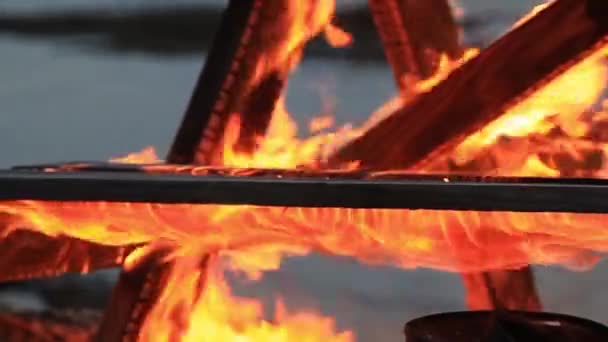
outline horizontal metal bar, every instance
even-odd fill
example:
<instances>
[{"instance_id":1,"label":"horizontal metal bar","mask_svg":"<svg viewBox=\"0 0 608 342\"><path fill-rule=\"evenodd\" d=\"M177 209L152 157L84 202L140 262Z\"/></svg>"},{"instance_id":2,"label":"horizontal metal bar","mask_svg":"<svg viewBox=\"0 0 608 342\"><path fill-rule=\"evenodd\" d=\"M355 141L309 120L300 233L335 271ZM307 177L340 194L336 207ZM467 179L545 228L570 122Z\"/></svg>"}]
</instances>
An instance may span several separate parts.
<instances>
[{"instance_id":1,"label":"horizontal metal bar","mask_svg":"<svg viewBox=\"0 0 608 342\"><path fill-rule=\"evenodd\" d=\"M163 174L147 174L139 172L48 172L26 171L0 171L0 200L96 201L246 205L299 207L383 208L494 211L541 212L608 213L608 181L591 179L499 178L491 178L432 175L411 175L400 173L382 173L363 177L361 171L355 176L366 179L356 179L352 173L339 173L302 177L274 170L251 170L248 176Z\"/></svg>"}]
</instances>

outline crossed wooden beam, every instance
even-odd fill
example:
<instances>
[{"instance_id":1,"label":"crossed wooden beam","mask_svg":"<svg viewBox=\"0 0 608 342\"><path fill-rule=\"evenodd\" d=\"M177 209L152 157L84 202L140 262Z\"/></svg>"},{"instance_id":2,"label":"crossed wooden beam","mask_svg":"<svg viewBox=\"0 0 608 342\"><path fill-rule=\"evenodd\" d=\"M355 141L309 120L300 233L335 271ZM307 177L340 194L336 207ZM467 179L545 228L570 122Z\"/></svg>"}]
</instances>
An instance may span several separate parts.
<instances>
[{"instance_id":1,"label":"crossed wooden beam","mask_svg":"<svg viewBox=\"0 0 608 342\"><path fill-rule=\"evenodd\" d=\"M446 155L468 136L494 120L567 69L608 44L608 3L604 0L557 0L529 20L511 30L428 92L421 94L388 116L360 137L349 142L328 159L328 168L357 159L367 169L406 169L414 171L424 168L442 155ZM288 79L289 65L268 65L263 62L265 56L276 52L277 46L288 37L281 34L290 23L285 9L295 2L291 0L230 0L227 8L179 129L167 158L169 163L221 166L222 141L228 123L234 113L240 113L241 127L237 148L250 153L256 149L256 137L265 133L273 110ZM369 0L369 5L397 86L404 92L413 85L407 79L424 80L435 73L441 53L457 59L463 53L458 30L447 0ZM158 255L151 255L134 268L123 271L96 337L98 341L131 341L136 339L149 308L155 303L171 266L171 262L162 262L162 250ZM478 274L463 274L470 309L502 308L540 311L541 305L530 268L512 271L496 270ZM69 242L76 253L63 253L61 262L74 266L61 269L65 271L79 270L81 263L70 259L83 258L83 252L90 256L92 264L101 267L121 265L130 248L111 249L76 240ZM56 265L35 260L11 274L11 279L47 276ZM36 246L53 251L58 243L40 236ZM310 0L312 6L325 0ZM206 266L206 256L201 262L201 267ZM11 218L0 216L0 222Z\"/></svg>"}]
</instances>

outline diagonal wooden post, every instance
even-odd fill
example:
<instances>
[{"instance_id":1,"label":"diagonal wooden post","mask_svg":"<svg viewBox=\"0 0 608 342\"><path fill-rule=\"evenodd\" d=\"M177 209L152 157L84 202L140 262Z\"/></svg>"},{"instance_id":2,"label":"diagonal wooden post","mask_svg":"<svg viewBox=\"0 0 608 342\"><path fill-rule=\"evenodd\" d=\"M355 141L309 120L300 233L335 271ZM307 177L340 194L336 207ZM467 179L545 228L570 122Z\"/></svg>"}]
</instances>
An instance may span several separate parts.
<instances>
[{"instance_id":1,"label":"diagonal wooden post","mask_svg":"<svg viewBox=\"0 0 608 342\"><path fill-rule=\"evenodd\" d=\"M257 138L264 135L275 106L282 92L294 61L298 59L308 35L302 35L285 57L283 49L289 44L294 44L291 27L295 6L304 4L308 7L297 7L298 10L307 10L303 20L312 20L315 9L325 0L311 0L305 3L296 3L289 0L266 1L262 0L231 0L225 12L213 44L167 158L168 163L209 165L222 166L224 141L230 120L237 116L240 120L240 131L235 148L242 152L253 152L256 148ZM133 270L123 271L97 337L98 341L135 341L147 314L158 298L172 267L170 263L161 263L162 255L148 259ZM203 268L200 275L201 292L205 284L205 272ZM202 256L201 267L207 267L209 256Z\"/></svg>"},{"instance_id":2,"label":"diagonal wooden post","mask_svg":"<svg viewBox=\"0 0 608 342\"><path fill-rule=\"evenodd\" d=\"M436 160L437 156L444 155L461 143L464 139L496 119L512 107L580 61L601 49L608 41L608 2L601 0L557 0L529 20L515 28L456 70L446 79L428 92L420 95L407 106L400 108L370 129L363 135L344 146L330 158L330 164L336 165L342 162L360 161L364 165L379 169L425 167L427 162ZM377 146L386 146L382 153L378 153Z\"/></svg>"},{"instance_id":3,"label":"diagonal wooden post","mask_svg":"<svg viewBox=\"0 0 608 342\"><path fill-rule=\"evenodd\" d=\"M425 79L434 73L439 54L443 53L453 58L461 55L462 51L458 43L458 31L448 3L444 0L419 1L413 0L368 0L396 81L402 92L407 92L406 75L412 75L414 80ZM586 23L587 27L576 34L557 35L555 41L530 52L538 64L545 63L545 57L557 68L573 60L576 55L592 49L605 33L605 25L601 22L603 7L598 1L577 4L572 1L562 1L521 30L517 30L501 40L486 52L486 67L480 67L484 62L478 59L467 75L465 71L452 78L452 82L446 82L445 89L432 92L419 101L429 100L429 105L440 107L451 85L465 91L471 90L462 86L462 82L481 82L501 75L491 75L492 70L508 65L501 60L500 53L509 56L509 46L517 53L515 47L527 40L535 43L535 37L549 31L551 23L562 17L567 21ZM402 156L372 152L372 144L367 152L363 146L374 140L371 131L339 152L334 162L345 159L362 161L362 165L367 167L392 168L420 166L420 160L431 162L442 155L438 149L444 153L457 145L460 140L452 138L450 144L434 137L438 133L448 136L454 134L462 139L470 132L494 119L509 102L520 94L506 95L518 87L505 88L504 104L494 104L494 112L486 110L484 116L480 116L476 126L469 123L458 127L452 127L456 115L467 114L468 109L446 106L442 115L427 119L429 111L421 107L403 108L398 111L405 114L398 119L390 116L384 123L385 127L376 127L371 130L379 133L385 143L388 131L388 122L392 120L393 129L399 127L404 130L392 136L399 139L410 130L415 131L416 138L393 143L401 148L395 151ZM504 308L526 310L540 310L542 306L535 285L531 268L527 267L520 270L498 270L490 272L462 274L467 296L467 305L472 309ZM548 70L530 79L528 84L519 87L521 93L544 78L550 78L552 70ZM570 40L579 44L575 45L571 55L562 51L564 42ZM455 102L467 102L467 96L453 97ZM408 152L412 157L401 158L408 149L414 153ZM486 108L482 106L475 108L482 114ZM513 64L513 72L519 69L519 65ZM484 75L483 69L489 70L488 75ZM485 106L492 107L490 100Z\"/></svg>"},{"instance_id":4,"label":"diagonal wooden post","mask_svg":"<svg viewBox=\"0 0 608 342\"><path fill-rule=\"evenodd\" d=\"M265 6L265 0L232 0L227 7L210 52L197 82L189 104L170 150L167 161L171 163L216 165L221 163L221 148L226 127L231 117L243 109L243 105L248 99L248 94L255 92L254 76L256 65L264 56L264 35L275 28L269 25L268 16L276 13L277 8ZM167 277L171 270L171 263L161 262L163 255L153 255L142 261L134 269L123 270L97 335L97 341L136 341L147 314L155 303L161 292ZM266 96L267 102L258 103L258 111L271 110L277 98L274 91L272 96ZM258 132L264 124L263 119L258 120L254 119L255 127L252 131ZM275 2L277 6L285 6L284 0ZM266 118L270 118L270 113L257 113ZM248 128L244 127L243 132L247 132ZM205 270L200 273L204 277ZM204 280L200 285L204 287Z\"/></svg>"},{"instance_id":5,"label":"diagonal wooden post","mask_svg":"<svg viewBox=\"0 0 608 342\"><path fill-rule=\"evenodd\" d=\"M369 6L378 32L383 45L387 60L392 68L396 84L403 91L407 90L407 74L418 80L429 78L434 75L439 65L441 55L444 54L452 59L457 59L464 53L460 45L460 31L452 14L452 10L447 0L369 0Z\"/></svg>"}]
</instances>

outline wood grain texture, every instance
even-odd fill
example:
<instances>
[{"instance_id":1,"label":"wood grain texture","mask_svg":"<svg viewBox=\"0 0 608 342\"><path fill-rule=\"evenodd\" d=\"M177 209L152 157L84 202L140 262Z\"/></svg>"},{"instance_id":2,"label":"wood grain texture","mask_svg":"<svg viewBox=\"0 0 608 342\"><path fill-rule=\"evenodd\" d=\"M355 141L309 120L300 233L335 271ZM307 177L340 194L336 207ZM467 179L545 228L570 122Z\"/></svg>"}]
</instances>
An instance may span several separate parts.
<instances>
[{"instance_id":1,"label":"wood grain texture","mask_svg":"<svg viewBox=\"0 0 608 342\"><path fill-rule=\"evenodd\" d=\"M516 270L496 270L480 273L468 273L462 274L465 289L467 294L466 301L468 308L472 310L502 309L532 311L538 311L542 310L542 304L535 284L533 272L531 267L526 267Z\"/></svg>"},{"instance_id":2,"label":"wood grain texture","mask_svg":"<svg viewBox=\"0 0 608 342\"><path fill-rule=\"evenodd\" d=\"M425 79L433 75L438 68L441 53L454 59L461 57L462 51L459 40L459 29L452 14L452 10L447 0L369 0L369 4L377 31L383 44L385 55L392 68L394 77L397 85L402 91L407 91L408 85L405 81L405 76L410 75L417 79Z\"/></svg>"},{"instance_id":3,"label":"wood grain texture","mask_svg":"<svg viewBox=\"0 0 608 342\"><path fill-rule=\"evenodd\" d=\"M231 0L224 14L203 68L199 76L189 103L168 155L169 161L186 164L192 163L198 158L200 163L209 163L215 158L216 148L220 146L224 131L233 112L237 112L236 105L244 101L246 89L253 77L253 70L264 46L260 40L260 36L253 34L260 32L262 4L261 0L245 0L239 3Z\"/></svg>"},{"instance_id":4,"label":"wood grain texture","mask_svg":"<svg viewBox=\"0 0 608 342\"><path fill-rule=\"evenodd\" d=\"M120 266L128 251L127 247L106 246L64 236L58 237L53 237L29 230L6 231L15 217L11 215L0 213L0 233L3 237L0 241L0 282L15 281L53 277L66 273L86 273L101 269Z\"/></svg>"},{"instance_id":5,"label":"wood grain texture","mask_svg":"<svg viewBox=\"0 0 608 342\"><path fill-rule=\"evenodd\" d=\"M251 0L229 2L202 71L198 79L189 104L169 154L169 161L179 163L217 164L222 158L224 136L229 120L236 115L240 116L241 126L237 149L249 152L255 148L256 141L253 137L264 135L276 103L280 96L286 83L293 58L298 58L300 50L296 48L288 58L283 58L277 63L287 40L292 18L288 10L290 2L285 0L273 1Z\"/></svg>"},{"instance_id":6,"label":"wood grain texture","mask_svg":"<svg viewBox=\"0 0 608 342\"><path fill-rule=\"evenodd\" d=\"M352 141L330 158L331 165L358 160L364 165L372 165L376 168L421 168L429 161L434 160L462 142L466 137L497 118L540 86L555 78L566 69L598 49L605 43L608 32L608 2L601 0L558 0L531 19L511 31L453 73L444 81L427 93L421 95L409 105L396 111L360 137Z\"/></svg>"},{"instance_id":7,"label":"wood grain texture","mask_svg":"<svg viewBox=\"0 0 608 342\"><path fill-rule=\"evenodd\" d=\"M169 263L160 261L166 256L167 251L160 250L148 255L131 269L122 271L109 303L105 311L98 330L95 336L95 341L103 342L108 341L137 341L140 329L149 311L156 302L165 283L165 278L171 268Z\"/></svg>"},{"instance_id":8,"label":"wood grain texture","mask_svg":"<svg viewBox=\"0 0 608 342\"><path fill-rule=\"evenodd\" d=\"M85 310L60 311L54 310L41 313L4 313L0 314L0 337L2 341L21 342L46 342L55 341L86 342L90 341L98 325L100 316L98 312Z\"/></svg>"},{"instance_id":9,"label":"wood grain texture","mask_svg":"<svg viewBox=\"0 0 608 342\"><path fill-rule=\"evenodd\" d=\"M87 273L102 269L121 266L127 251L127 247L117 247L105 246L67 237L54 238L38 233L27 231L18 231L4 238L0 246L0 281L14 281L53 277L68 273Z\"/></svg>"},{"instance_id":10,"label":"wood grain texture","mask_svg":"<svg viewBox=\"0 0 608 342\"><path fill-rule=\"evenodd\" d=\"M287 38L287 27L291 18L287 9L291 2L287 0L268 1L260 0L231 0L226 9L203 69L198 79L192 96L167 158L171 163L207 165L221 165L224 139L229 122L235 115L239 115L241 124L237 147L240 151L251 152L256 148L256 137L264 134L275 105L284 87L290 68L291 56L278 65L267 63L280 52L281 45ZM172 267L172 263L165 263L154 257L136 271L123 270L97 337L97 341L135 341L149 312L156 303ZM206 262L201 261L201 274L205 274Z\"/></svg>"},{"instance_id":11,"label":"wood grain texture","mask_svg":"<svg viewBox=\"0 0 608 342\"><path fill-rule=\"evenodd\" d=\"M380 33L388 60L391 65L396 81L402 92L408 91L404 76L409 74L416 79L423 79L432 75L436 70L439 53L444 53L453 58L458 57L462 50L458 44L458 33L454 19L451 15L449 4L444 0L389 0L385 1L369 0L376 25ZM504 308L526 310L541 310L541 302L536 290L532 270L528 267L519 270L505 271L500 270L482 273L468 273L462 275L466 291L467 303L470 309L485 309ZM431 140L426 154L420 154L408 163L419 162L420 157L427 161L433 161L435 156L455 145L459 141L452 138L451 144ZM400 124L405 129L419 121L425 121L425 114L421 109L419 113L411 113L400 120ZM450 124L453 119L439 115L433 119L439 120L439 128L443 122ZM353 159L367 158L368 154L361 157L346 154ZM391 157L386 158L380 153L383 162L391 162ZM423 131L419 134L434 135L434 131ZM413 140L406 140L411 143L410 148L419 142ZM471 101L468 97L462 97L461 102ZM394 167L399 165L391 164L384 164L385 167ZM481 127L485 121L481 120L476 127ZM377 166L377 162L373 164L363 163L367 166ZM369 138L365 135L361 140ZM436 124L431 121L429 126ZM542 63L542 58L536 60ZM399 145L400 141L392 144ZM483 72L476 71L483 76ZM466 133L459 136L466 137ZM460 129L471 129L466 127Z\"/></svg>"}]
</instances>

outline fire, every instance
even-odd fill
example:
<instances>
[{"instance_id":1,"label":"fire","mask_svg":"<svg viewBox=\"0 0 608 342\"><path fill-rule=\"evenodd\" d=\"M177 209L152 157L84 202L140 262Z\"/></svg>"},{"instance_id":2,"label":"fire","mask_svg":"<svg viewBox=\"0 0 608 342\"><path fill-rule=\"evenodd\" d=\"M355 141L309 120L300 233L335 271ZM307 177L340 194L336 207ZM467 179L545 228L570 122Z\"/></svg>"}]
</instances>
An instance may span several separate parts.
<instances>
[{"instance_id":1,"label":"fire","mask_svg":"<svg viewBox=\"0 0 608 342\"><path fill-rule=\"evenodd\" d=\"M455 212L326 208L288 208L240 206L18 201L0 202L0 213L9 217L0 228L3 237L25 227L53 237L68 236L107 245L149 244L150 248L137 250L127 261L127 268L137 263L142 253L150 252L158 241L172 248L170 273L160 299L147 318L140 341L351 341L355 338L351 332L338 333L333 320L314 313L290 313L279 300L273 321L265 319L262 305L254 300L234 297L223 277L223 270L240 271L257 280L263 270L278 269L283 255L302 255L314 250L334 255L350 256L371 264L393 264L404 268L427 267L451 271L482 271L490 269L516 268L532 263L565 265L576 268L591 268L608 249L608 236L603 215L539 213ZM599 101L608 80L608 71L605 61L607 50L602 50L564 73L549 85L528 97L495 122L470 137L446 158L437 162L433 170L446 172L489 157L495 164L473 163L475 172L514 175L560 176L579 173L601 176L608 172L602 165L590 171L577 164L590 149L605 157L608 145L593 139L594 125L608 121L608 106L590 114L591 105ZM402 105L409 98L399 97L391 101L359 129L343 126L334 132L327 132L334 122L325 116L310 123L311 136L305 139L298 138L296 126L282 101L277 105L268 131L253 154L239 153L234 147L239 135L238 115L229 123L224 143L223 164L231 167L293 168L304 166L314 169L337 146L362 133L393 108ZM318 8L311 12L307 2L295 2L290 39L271 60L290 58L288 53L314 33L325 32L334 45L342 45L349 40L347 34L329 24L335 7L332 1L317 1ZM417 85L413 96L429 90L477 52L472 50L460 61L444 60L437 76ZM152 149L146 149L142 153L112 160L123 163L141 163L159 161ZM557 154L571 156L574 161L566 166L560 164ZM315 14L306 18L298 13Z\"/></svg>"},{"instance_id":2,"label":"fire","mask_svg":"<svg viewBox=\"0 0 608 342\"><path fill-rule=\"evenodd\" d=\"M581 266L581 255L585 255L586 266L591 268L597 259L596 254L608 251L608 234L604 229L605 215L587 214L473 212L445 212L429 210L397 210L318 208L288 208L245 206L187 205L169 205L137 203L78 203L21 201L1 203L0 210L17 218L3 228L6 235L21 227L31 227L52 236L66 235L103 244L124 245L161 241L174 246L173 257L189 256L204 252L224 254L231 269L243 270L255 276L257 270L279 268L281 255L302 255L311 250L352 257L373 264L394 264L405 268L428 267L451 271L479 271L496 268L516 268L531 262L541 264L561 264ZM464 266L453 260L453 246L468 246L463 253L468 262ZM483 257L495 253L501 258Z\"/></svg>"},{"instance_id":3,"label":"fire","mask_svg":"<svg viewBox=\"0 0 608 342\"><path fill-rule=\"evenodd\" d=\"M208 264L209 270L205 275L204 289L201 289L200 272L191 271L200 269L200 258L185 257L176 261L172 268L171 278L179 281L168 281L164 296L159 299L163 305L156 307L148 322L152 328L166 325L166 322L180 322L184 329L178 332L162 329L144 329L140 341L169 341L178 339L184 341L311 341L346 342L353 341L352 333L346 332L336 334L333 319L320 317L315 313L289 313L281 301L277 300L273 322L265 320L262 304L252 299L235 298L231 293L222 273ZM174 312L175 306L166 303L177 303L182 310ZM211 260L212 264L219 260Z\"/></svg>"},{"instance_id":4,"label":"fire","mask_svg":"<svg viewBox=\"0 0 608 342\"><path fill-rule=\"evenodd\" d=\"M280 168L287 169L306 164L315 164L321 161L325 155L329 155L337 143L343 141L348 137L353 137L357 132L346 127L333 132L322 132L322 128L330 128L333 122L324 117L312 120L310 126L318 131L305 139L298 138L298 129L296 123L290 116L281 98L276 106L265 137L260 139L257 150L252 154L240 153L234 148L239 136L239 124L238 117L232 119L227 129L223 155L224 159L222 163L226 166L248 168L252 167L265 168Z\"/></svg>"},{"instance_id":5,"label":"fire","mask_svg":"<svg viewBox=\"0 0 608 342\"><path fill-rule=\"evenodd\" d=\"M330 24L326 26L324 33L326 40L331 46L336 47L345 47L350 45L353 43L353 39L350 34L334 24Z\"/></svg>"},{"instance_id":6,"label":"fire","mask_svg":"<svg viewBox=\"0 0 608 342\"><path fill-rule=\"evenodd\" d=\"M589 130L592 123L584 120L584 114L591 104L597 103L604 93L608 79L608 48L600 50L579 64L562 74L548 86L533 94L511 109L497 120L471 136L456 149L450 158L460 164L475 157L479 149L495 144L500 136L523 137L533 134L546 134L557 126L565 130L572 144L576 144L577 139L582 139ZM523 150L523 154L534 157L535 153L527 153ZM521 170L524 175L526 170Z\"/></svg>"},{"instance_id":7,"label":"fire","mask_svg":"<svg viewBox=\"0 0 608 342\"><path fill-rule=\"evenodd\" d=\"M139 164L154 163L162 161L158 156L153 146L149 146L138 152L131 153L123 157L116 158L110 159L111 162L129 164Z\"/></svg>"},{"instance_id":8,"label":"fire","mask_svg":"<svg viewBox=\"0 0 608 342\"><path fill-rule=\"evenodd\" d=\"M273 42L260 61L256 68L256 75L254 83L262 79L268 72L279 68L283 68L287 67L289 70L297 66L301 57L301 49L307 42L318 34L325 31L328 32L325 37L331 38L337 44L348 43L349 35L330 24L335 11L335 0L296 0L287 2L278 2L274 5L279 10L287 11L283 21L277 25L277 29L284 31L277 35L284 38ZM257 6L263 6L262 1Z\"/></svg>"}]
</instances>

